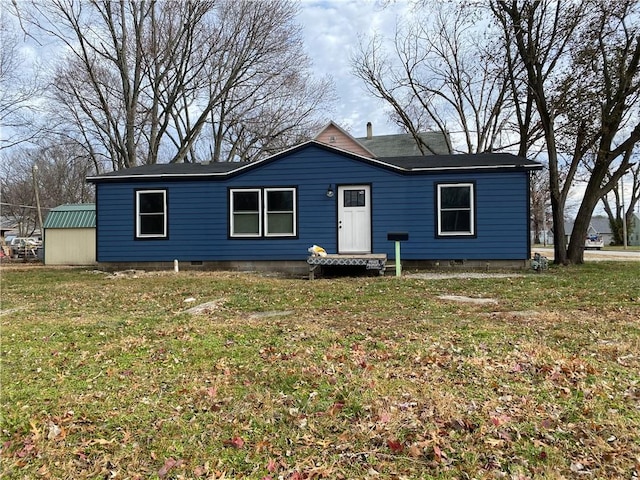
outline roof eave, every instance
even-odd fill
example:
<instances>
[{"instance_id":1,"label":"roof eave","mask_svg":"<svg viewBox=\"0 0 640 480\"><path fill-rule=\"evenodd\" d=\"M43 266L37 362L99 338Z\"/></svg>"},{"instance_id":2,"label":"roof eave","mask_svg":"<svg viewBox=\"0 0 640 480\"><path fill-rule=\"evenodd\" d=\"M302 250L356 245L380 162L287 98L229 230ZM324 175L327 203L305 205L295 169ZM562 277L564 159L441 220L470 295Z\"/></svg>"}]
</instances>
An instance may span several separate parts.
<instances>
[{"instance_id":1,"label":"roof eave","mask_svg":"<svg viewBox=\"0 0 640 480\"><path fill-rule=\"evenodd\" d=\"M108 175L87 177L85 181L92 183L96 183L100 181L114 181L125 180L148 179L175 179L187 177L195 177L199 178L214 177L219 177L226 176L233 172L236 172L240 168L224 172L197 173L167 174L149 174L127 175Z\"/></svg>"},{"instance_id":2,"label":"roof eave","mask_svg":"<svg viewBox=\"0 0 640 480\"><path fill-rule=\"evenodd\" d=\"M467 166L448 166L420 167L411 169L412 172L435 171L462 170L499 170L503 169L518 170L537 170L541 169L541 165L469 165Z\"/></svg>"}]
</instances>

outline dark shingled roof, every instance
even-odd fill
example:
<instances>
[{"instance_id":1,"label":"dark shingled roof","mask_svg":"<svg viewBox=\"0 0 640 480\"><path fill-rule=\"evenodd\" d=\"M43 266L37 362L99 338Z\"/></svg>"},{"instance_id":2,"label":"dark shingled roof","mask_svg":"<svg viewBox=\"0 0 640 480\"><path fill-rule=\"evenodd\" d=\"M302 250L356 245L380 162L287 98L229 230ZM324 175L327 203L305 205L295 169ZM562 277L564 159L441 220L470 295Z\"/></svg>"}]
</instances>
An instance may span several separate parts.
<instances>
[{"instance_id":1,"label":"dark shingled roof","mask_svg":"<svg viewBox=\"0 0 640 480\"><path fill-rule=\"evenodd\" d=\"M410 173L415 172L457 170L483 170L513 168L526 169L541 169L541 164L510 154L503 153L459 154L419 156L405 156L383 157L372 159L349 152L337 149L328 145L314 141L310 141L287 150L266 159L254 162L223 162L203 164L183 163L146 165L112 172L86 178L91 182L128 180L139 178L179 178L183 179L215 177L224 178L275 160L311 145L330 151L339 153L361 161L367 163L398 171Z\"/></svg>"},{"instance_id":2,"label":"dark shingled roof","mask_svg":"<svg viewBox=\"0 0 640 480\"><path fill-rule=\"evenodd\" d=\"M460 154L417 156L387 157L377 158L378 161L390 164L405 170L413 171L428 170L465 169L470 169L479 168L483 169L492 168L506 168L511 167L518 168L540 168L540 164L530 160L510 154L504 153L482 153L480 154Z\"/></svg>"},{"instance_id":3,"label":"dark shingled roof","mask_svg":"<svg viewBox=\"0 0 640 480\"><path fill-rule=\"evenodd\" d=\"M180 176L187 175L191 176L212 175L219 175L227 173L241 167L249 164L249 162L212 162L210 163L177 163L161 164L145 165L122 170L110 172L98 175L95 177L89 177L89 181L93 178L133 176Z\"/></svg>"}]
</instances>

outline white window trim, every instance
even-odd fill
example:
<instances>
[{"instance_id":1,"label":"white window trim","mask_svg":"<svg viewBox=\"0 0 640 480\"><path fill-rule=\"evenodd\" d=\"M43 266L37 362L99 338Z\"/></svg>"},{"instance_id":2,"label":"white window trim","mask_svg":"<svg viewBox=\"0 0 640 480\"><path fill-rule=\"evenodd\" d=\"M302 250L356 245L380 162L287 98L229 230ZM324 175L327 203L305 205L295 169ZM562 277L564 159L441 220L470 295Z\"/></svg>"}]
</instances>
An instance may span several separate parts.
<instances>
[{"instance_id":1,"label":"white window trim","mask_svg":"<svg viewBox=\"0 0 640 480\"><path fill-rule=\"evenodd\" d=\"M283 187L281 188L264 188L264 223L265 237L295 237L297 233L297 216L296 187ZM268 192L282 192L287 191L292 193L293 201L293 211L271 212L272 213L291 213L293 216L292 223L293 231L290 233L269 233L268 228L268 214L269 216L267 197Z\"/></svg>"},{"instance_id":2,"label":"white window trim","mask_svg":"<svg viewBox=\"0 0 640 480\"><path fill-rule=\"evenodd\" d=\"M262 236L262 226L263 222L262 205L262 197L260 188L239 188L230 190L230 236L236 238L258 238ZM235 227L234 222L235 218L234 201L234 193L238 192L244 193L253 192L257 193L258 199L258 234L246 233L235 233Z\"/></svg>"},{"instance_id":3,"label":"white window trim","mask_svg":"<svg viewBox=\"0 0 640 480\"><path fill-rule=\"evenodd\" d=\"M475 236L475 202L474 183L443 183L437 185L437 232L438 236ZM446 231L442 232L442 223L441 192L443 188L449 188L451 187L468 187L470 195L470 231L458 231L454 232ZM454 209L458 211L462 209Z\"/></svg>"},{"instance_id":4,"label":"white window trim","mask_svg":"<svg viewBox=\"0 0 640 480\"><path fill-rule=\"evenodd\" d=\"M136 190L136 238L146 239L147 238L167 238L167 192L163 189L159 189L155 190ZM141 224L140 220L142 215L148 215L140 213L140 194L154 194L160 192L163 196L163 234L145 234L141 233Z\"/></svg>"}]
</instances>

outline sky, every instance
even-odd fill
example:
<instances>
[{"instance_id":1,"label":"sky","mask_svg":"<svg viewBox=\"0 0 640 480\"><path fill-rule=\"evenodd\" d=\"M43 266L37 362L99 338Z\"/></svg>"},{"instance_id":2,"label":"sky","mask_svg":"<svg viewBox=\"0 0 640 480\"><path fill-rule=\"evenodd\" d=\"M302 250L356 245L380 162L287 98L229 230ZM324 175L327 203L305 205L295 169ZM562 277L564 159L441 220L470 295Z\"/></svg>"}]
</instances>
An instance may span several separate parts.
<instances>
[{"instance_id":1,"label":"sky","mask_svg":"<svg viewBox=\"0 0 640 480\"><path fill-rule=\"evenodd\" d=\"M387 120L384 103L367 92L363 82L351 73L350 57L357 48L360 36L368 37L377 32L389 38L393 37L397 19L411 7L407 0L299 0L299 14L297 21L302 28L305 49L313 64L312 73L317 78L332 77L335 87L334 110L330 119L356 137L366 136L366 122L372 122L375 135L400 133L399 129ZM36 62L43 49L28 41L21 52L31 60ZM10 1L0 0L0 4Z\"/></svg>"},{"instance_id":2,"label":"sky","mask_svg":"<svg viewBox=\"0 0 640 480\"><path fill-rule=\"evenodd\" d=\"M393 36L397 19L409 9L409 3L403 0L301 0L298 21L302 27L307 52L313 63L314 74L319 77L330 75L333 79L336 89L335 107L332 120L355 137L366 136L366 122L372 122L374 135L399 133L399 129L388 121L384 103L367 92L363 82L351 73L350 57L357 48L360 36L368 37L377 32L389 37Z\"/></svg>"}]
</instances>

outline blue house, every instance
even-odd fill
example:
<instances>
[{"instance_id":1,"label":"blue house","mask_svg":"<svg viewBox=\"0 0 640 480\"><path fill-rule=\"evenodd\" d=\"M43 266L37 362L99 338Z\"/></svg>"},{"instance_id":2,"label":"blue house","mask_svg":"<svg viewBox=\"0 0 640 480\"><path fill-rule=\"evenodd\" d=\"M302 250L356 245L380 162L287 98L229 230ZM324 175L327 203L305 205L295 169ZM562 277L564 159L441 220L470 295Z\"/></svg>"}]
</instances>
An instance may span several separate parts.
<instances>
[{"instance_id":1,"label":"blue house","mask_svg":"<svg viewBox=\"0 0 640 480\"><path fill-rule=\"evenodd\" d=\"M181 266L238 269L302 270L306 268L307 250L314 243L332 254L386 254L390 260L394 258L394 242L388 240L388 232L408 232L409 239L401 244L404 265L465 264L470 266L491 264L525 266L530 256L529 213L529 173L540 164L510 154L442 155L372 158L312 140L261 161L249 163L171 164L150 165L98 175L87 179L96 185L97 261L106 266L169 267L177 259Z\"/></svg>"}]
</instances>

